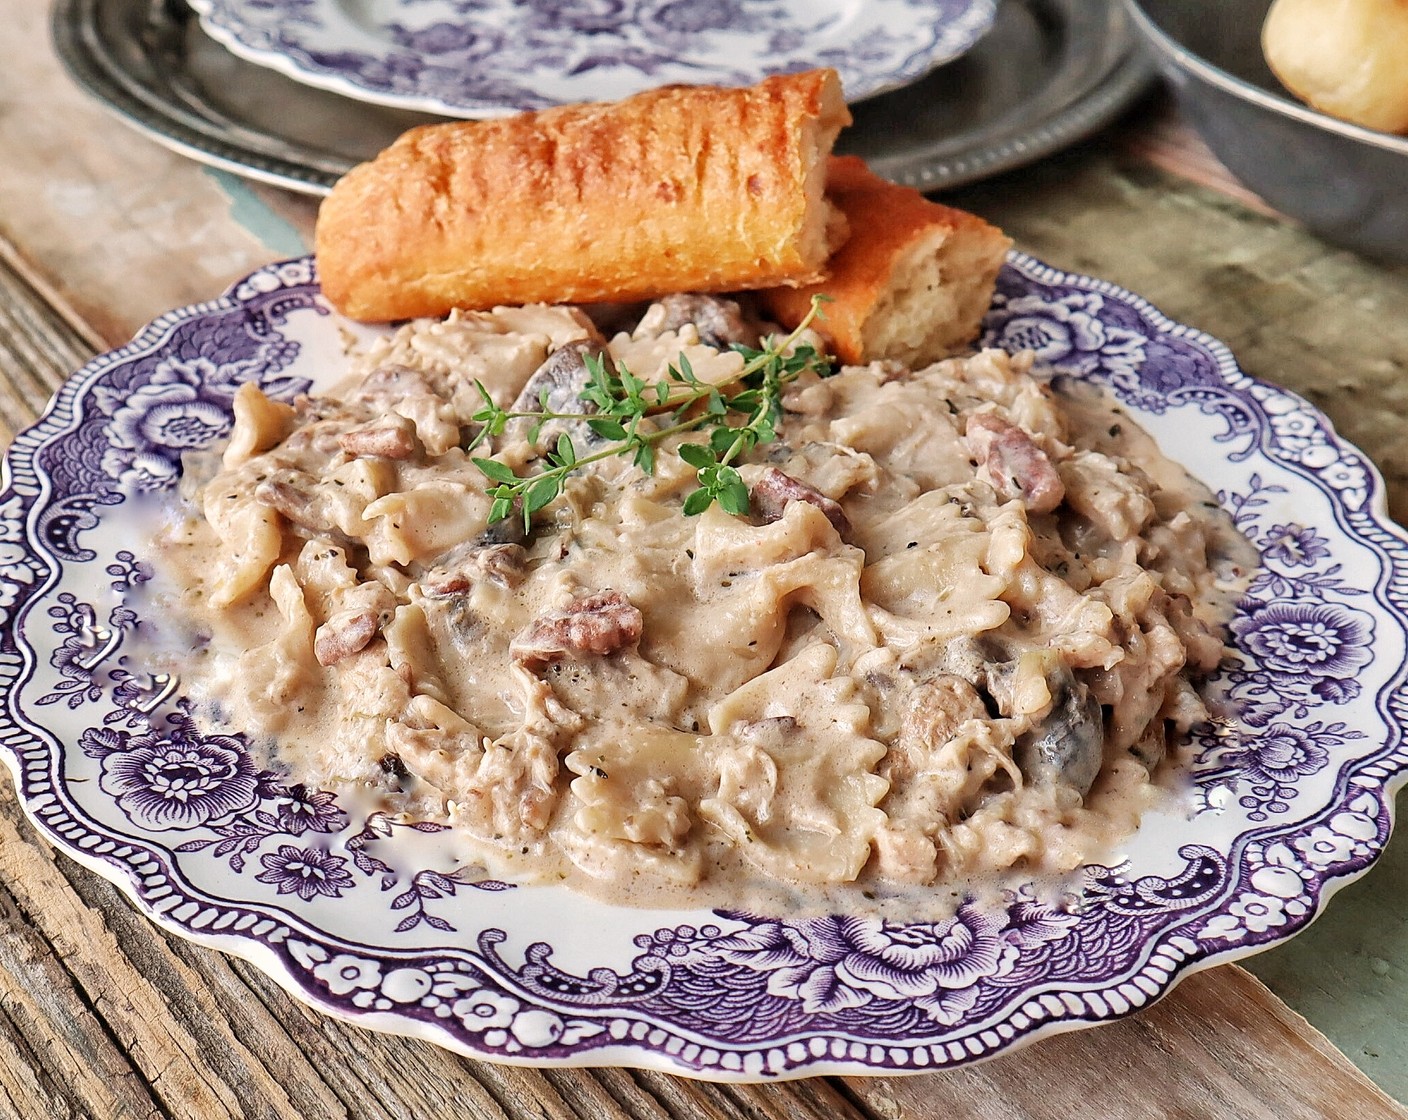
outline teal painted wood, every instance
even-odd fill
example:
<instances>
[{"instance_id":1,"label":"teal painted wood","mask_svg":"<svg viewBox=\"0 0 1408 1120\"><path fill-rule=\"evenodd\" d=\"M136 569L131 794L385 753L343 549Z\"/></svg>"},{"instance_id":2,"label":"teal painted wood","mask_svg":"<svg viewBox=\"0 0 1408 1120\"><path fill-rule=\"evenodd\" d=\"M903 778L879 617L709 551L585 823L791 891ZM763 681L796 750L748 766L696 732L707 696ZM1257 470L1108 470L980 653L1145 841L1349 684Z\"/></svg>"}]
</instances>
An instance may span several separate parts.
<instances>
[{"instance_id":1,"label":"teal painted wood","mask_svg":"<svg viewBox=\"0 0 1408 1120\"><path fill-rule=\"evenodd\" d=\"M1377 866L1367 876L1344 889L1321 918L1295 939L1246 962L1247 967L1293 1008L1305 1016L1384 1090L1400 1101L1408 1101L1408 829L1401 827Z\"/></svg>"}]
</instances>

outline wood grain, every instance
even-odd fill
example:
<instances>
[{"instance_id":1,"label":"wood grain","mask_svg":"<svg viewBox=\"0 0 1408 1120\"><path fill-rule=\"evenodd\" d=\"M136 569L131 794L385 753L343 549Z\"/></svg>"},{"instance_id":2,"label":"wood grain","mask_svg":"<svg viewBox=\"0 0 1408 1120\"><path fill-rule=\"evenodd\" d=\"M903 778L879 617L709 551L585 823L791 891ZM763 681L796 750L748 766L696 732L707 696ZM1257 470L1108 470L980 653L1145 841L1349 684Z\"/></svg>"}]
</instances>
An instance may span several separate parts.
<instances>
[{"instance_id":1,"label":"wood grain","mask_svg":"<svg viewBox=\"0 0 1408 1120\"><path fill-rule=\"evenodd\" d=\"M131 132L65 78L48 44L48 5L31 0L0 0L0 184L0 236L19 246L55 289L109 345L121 344L152 314L147 302L154 294L169 308L213 297L233 278L267 262L270 253L257 237L229 218L231 204L217 177L202 167Z\"/></svg>"},{"instance_id":2,"label":"wood grain","mask_svg":"<svg viewBox=\"0 0 1408 1120\"><path fill-rule=\"evenodd\" d=\"M18 429L32 420L43 409L61 378L59 371L74 370L101 346L101 341L80 321L76 322L67 317L55 293L42 287L42 281L21 257L14 246L0 238L0 292L25 293L24 297L0 298L0 339L4 340L3 360L0 364L0 438L6 446Z\"/></svg>"},{"instance_id":3,"label":"wood grain","mask_svg":"<svg viewBox=\"0 0 1408 1120\"><path fill-rule=\"evenodd\" d=\"M1242 968L1227 966L1186 978L1173 995L1139 1015L1116 1024L1053 1038L1020 1055L953 1072L942 1079L943 1102L953 1116L979 1116L986 1120L1026 1120L1031 1117L1085 1115L1110 1120L1235 1117L1239 1120L1310 1120L1321 1117L1402 1117L1408 1113L1345 1064L1344 1058ZM937 1116L932 1101L938 1078L847 1079L858 1100L889 1120Z\"/></svg>"}]
</instances>

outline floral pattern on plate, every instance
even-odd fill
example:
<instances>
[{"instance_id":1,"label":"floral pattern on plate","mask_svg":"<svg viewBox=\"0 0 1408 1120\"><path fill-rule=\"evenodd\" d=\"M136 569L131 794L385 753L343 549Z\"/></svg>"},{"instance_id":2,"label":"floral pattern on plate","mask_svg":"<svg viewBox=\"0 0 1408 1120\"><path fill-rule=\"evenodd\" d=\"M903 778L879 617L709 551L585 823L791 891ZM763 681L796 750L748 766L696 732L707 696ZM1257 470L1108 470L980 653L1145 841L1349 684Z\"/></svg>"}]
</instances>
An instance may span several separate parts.
<instances>
[{"instance_id":1,"label":"floral pattern on plate","mask_svg":"<svg viewBox=\"0 0 1408 1120\"><path fill-rule=\"evenodd\" d=\"M1231 626L1238 649L1210 688L1215 717L1190 744L1188 804L1149 814L1114 866L1086 866L1058 896L1024 887L928 921L894 922L844 913L815 917L616 908L559 890L487 880L456 863L443 825L401 821L261 768L240 734L201 731L174 681L142 668L142 589L152 573L132 542L156 495L174 487L182 453L221 438L236 387L251 379L282 398L330 383L347 368L346 334L365 342L377 330L343 322L322 301L310 259L285 262L255 272L218 301L164 315L124 348L96 359L61 389L51 410L13 444L0 510L0 745L27 811L54 843L115 881L155 920L200 942L248 957L319 1008L491 1059L649 1066L725 1079L953 1067L1062 1029L1119 1017L1159 997L1187 970L1254 951L1298 932L1341 884L1368 868L1389 838L1392 798L1408 767L1402 736L1408 642L1408 544L1385 514L1379 477L1308 403L1243 375L1221 343L1170 321L1129 292L1012 255L984 328L986 344L1034 350L1050 373L1098 382L1211 488L1264 558Z\"/></svg>"},{"instance_id":2,"label":"floral pattern on plate","mask_svg":"<svg viewBox=\"0 0 1408 1120\"><path fill-rule=\"evenodd\" d=\"M997 0L603 0L368 0L191 0L206 31L242 57L279 70L303 82L366 101L460 117L486 117L580 101L614 100L664 83L746 85L773 74L829 65L839 70L848 99L855 101L908 83L968 50L992 26Z\"/></svg>"}]
</instances>

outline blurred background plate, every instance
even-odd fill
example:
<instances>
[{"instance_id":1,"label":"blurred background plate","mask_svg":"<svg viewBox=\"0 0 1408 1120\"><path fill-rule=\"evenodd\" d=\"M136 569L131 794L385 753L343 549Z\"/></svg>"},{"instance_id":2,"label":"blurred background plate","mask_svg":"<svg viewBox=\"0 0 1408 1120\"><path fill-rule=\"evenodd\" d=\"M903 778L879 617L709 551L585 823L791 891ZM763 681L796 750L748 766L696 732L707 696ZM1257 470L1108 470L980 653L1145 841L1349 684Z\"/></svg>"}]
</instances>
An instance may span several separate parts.
<instances>
[{"instance_id":1,"label":"blurred background plate","mask_svg":"<svg viewBox=\"0 0 1408 1120\"><path fill-rule=\"evenodd\" d=\"M460 117L487 117L575 102L615 100L668 83L750 85L767 76L825 64L838 70L849 99L857 100L907 84L971 48L991 26L998 0L765 0L369 0L189 0L207 32L237 55L310 85L373 103Z\"/></svg>"},{"instance_id":2,"label":"blurred background plate","mask_svg":"<svg viewBox=\"0 0 1408 1120\"><path fill-rule=\"evenodd\" d=\"M1237 178L1279 212L1298 220L1328 240L1369 255L1408 262L1408 139L1354 125L1325 115L1294 100L1269 70L1262 51L1259 34L1271 0L1127 0L1131 18L1156 53L1161 69L1174 86L1182 108L1217 157Z\"/></svg>"},{"instance_id":3,"label":"blurred background plate","mask_svg":"<svg viewBox=\"0 0 1408 1120\"><path fill-rule=\"evenodd\" d=\"M358 102L298 82L238 58L206 35L191 10L176 0L55 0L52 23L55 48L75 81L129 124L166 146L212 166L302 193L324 194L347 168L375 154L409 126L443 118ZM856 121L837 148L865 156L878 172L895 181L930 191L957 186L1050 154L1107 124L1149 85L1153 73L1117 0L1003 0L991 31L962 57L904 88L853 106Z\"/></svg>"}]
</instances>

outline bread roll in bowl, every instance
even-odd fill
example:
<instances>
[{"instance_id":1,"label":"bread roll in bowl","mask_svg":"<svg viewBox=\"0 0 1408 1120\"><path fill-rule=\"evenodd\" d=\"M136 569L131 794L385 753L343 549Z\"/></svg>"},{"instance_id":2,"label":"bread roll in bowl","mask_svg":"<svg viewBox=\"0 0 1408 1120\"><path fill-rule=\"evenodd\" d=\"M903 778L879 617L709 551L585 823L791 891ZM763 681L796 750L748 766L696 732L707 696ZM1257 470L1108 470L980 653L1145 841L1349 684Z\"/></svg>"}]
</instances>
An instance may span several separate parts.
<instances>
[{"instance_id":1,"label":"bread roll in bowl","mask_svg":"<svg viewBox=\"0 0 1408 1120\"><path fill-rule=\"evenodd\" d=\"M1295 95L1322 112L1365 127L1393 133L1408 133L1408 0L1275 0L1263 26L1262 43L1267 62L1279 80Z\"/></svg>"}]
</instances>

